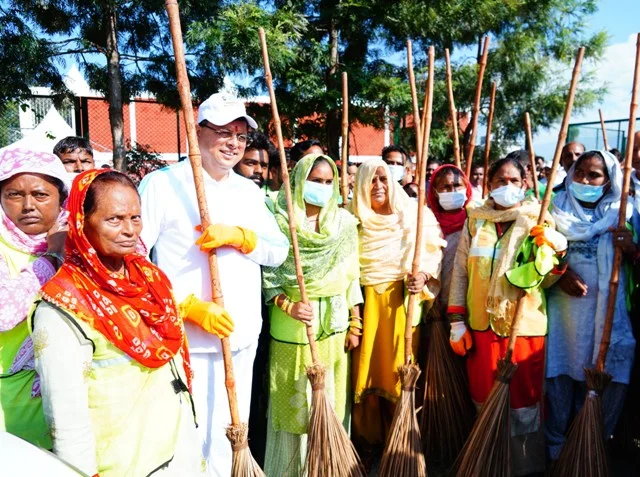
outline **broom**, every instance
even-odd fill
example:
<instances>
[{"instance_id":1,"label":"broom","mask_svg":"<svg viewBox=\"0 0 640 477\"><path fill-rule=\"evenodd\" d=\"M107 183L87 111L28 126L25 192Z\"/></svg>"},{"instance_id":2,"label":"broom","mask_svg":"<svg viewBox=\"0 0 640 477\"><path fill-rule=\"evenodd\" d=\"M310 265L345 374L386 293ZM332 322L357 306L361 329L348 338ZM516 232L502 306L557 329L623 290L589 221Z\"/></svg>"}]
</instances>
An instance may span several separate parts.
<instances>
[{"instance_id":1,"label":"broom","mask_svg":"<svg viewBox=\"0 0 640 477\"><path fill-rule=\"evenodd\" d=\"M529 113L525 111L525 117L524 115L525 123L526 137L527 139L529 156L530 162L530 166L532 170L534 194L537 200L540 200L539 186L537 176L537 171L536 164L535 155L532 137L531 125Z\"/></svg>"},{"instance_id":2,"label":"broom","mask_svg":"<svg viewBox=\"0 0 640 477\"><path fill-rule=\"evenodd\" d=\"M449 333L448 324L443 317L441 305L437 304L430 309L431 323L425 370L425 384L423 406L421 420L421 430L425 452L431 462L437 462L446 468L452 464L462 448L470 432L476 412L470 396L465 372L460 358L453 351L449 343Z\"/></svg>"},{"instance_id":3,"label":"broom","mask_svg":"<svg viewBox=\"0 0 640 477\"><path fill-rule=\"evenodd\" d=\"M498 361L498 370L496 380L487 400L483 406L469 437L455 465L455 476L460 477L476 477L480 476L507 477L511 475L510 436L510 407L509 384L518 366L511 360L518 332L518 323L523 312L525 297L521 296L512 322L507 350L504 359ZM560 161L561 152L566 136L581 64L585 48L579 48L572 76L570 88L556 147L553 164L549 179L552 183ZM552 188L548 187L541 205L538 225L544 224L546 215L551 199Z\"/></svg>"},{"instance_id":4,"label":"broom","mask_svg":"<svg viewBox=\"0 0 640 477\"><path fill-rule=\"evenodd\" d=\"M363 467L353 445L342 424L338 419L325 391L325 368L319 358L313 327L307 324L306 329L313 364L307 368L307 375L312 388L312 396L305 470L305 475L312 477L364 477ZM288 217L294 217L290 184L280 120L272 81L266 39L264 31L261 27L259 33L265 72L265 79L268 87L282 170L283 186L286 198ZM302 302L308 303L297 238L295 220L288 220L297 278Z\"/></svg>"},{"instance_id":5,"label":"broom","mask_svg":"<svg viewBox=\"0 0 640 477\"><path fill-rule=\"evenodd\" d=\"M380 464L380 475L384 477L388 476L401 477L426 477L427 472L415 406L415 386L421 372L417 364L412 363L412 331L413 317L416 300L416 295L412 293L409 296L405 328L404 345L405 363L398 370L402 390L400 399L396 407L390 431ZM422 244L422 228L425 198L425 183L422 179L418 184L419 190L415 246L411 274L415 276L419 273ZM425 129L425 138L428 145L430 134L432 115L434 71L434 48L430 46L429 51L427 110ZM420 177L424 177L426 170L426 159L428 152L428 147L420 150L423 154L419 163L420 169ZM410 74L410 82L416 80ZM415 82L412 86L412 91L415 91ZM410 52L410 41L408 45Z\"/></svg>"},{"instance_id":6,"label":"broom","mask_svg":"<svg viewBox=\"0 0 640 477\"><path fill-rule=\"evenodd\" d=\"M483 193L482 197L485 198L488 192L488 176L491 142L491 134L495 104L496 91L497 87L496 83L492 81L491 85L490 102L487 125L484 153L484 170L485 172L483 178Z\"/></svg>"},{"instance_id":7,"label":"broom","mask_svg":"<svg viewBox=\"0 0 640 477\"><path fill-rule=\"evenodd\" d=\"M210 223L203 178L201 157L197 140L189 82L185 60L178 5L176 0L166 0L165 6L168 16L175 58L177 83L189 142L189 158L193 172L198 205L202 227L206 228ZM221 338L225 375L225 384L227 392L231 417L231 424L226 430L226 434L231 443L233 452L232 469L232 477L257 477L265 475L252 456L248 446L248 425L240 421L233 368L232 355L229 338ZM217 257L214 249L209 255L209 269L211 278L212 294L213 302L224 307L223 298L218 273Z\"/></svg>"},{"instance_id":8,"label":"broom","mask_svg":"<svg viewBox=\"0 0 640 477\"><path fill-rule=\"evenodd\" d=\"M458 121L456 108L455 107L453 92L451 66L449 49L447 47L445 50L446 75L447 95L448 95L449 109L453 132L453 149L454 159L456 167L461 168L460 146L459 141Z\"/></svg>"},{"instance_id":9,"label":"broom","mask_svg":"<svg viewBox=\"0 0 640 477\"><path fill-rule=\"evenodd\" d=\"M343 208L347 206L349 186L348 183L348 170L349 147L348 143L349 135L348 106L349 108L348 85L348 77L346 72L342 72L342 97L343 101L342 122L342 147L341 162L342 166L341 171L341 184L342 204Z\"/></svg>"},{"instance_id":10,"label":"broom","mask_svg":"<svg viewBox=\"0 0 640 477\"><path fill-rule=\"evenodd\" d=\"M609 151L609 145L606 131L605 124L603 116L602 111L603 110L599 109L599 115L601 127L601 129L603 137L603 141L604 149L608 151Z\"/></svg>"},{"instance_id":11,"label":"broom","mask_svg":"<svg viewBox=\"0 0 640 477\"><path fill-rule=\"evenodd\" d=\"M611 376L605 372L606 359L611 337L619 279L619 272L622 260L622 250L615 246L614 258L609 286L609 294L602 336L595 368L585 368L585 379L588 390L585 402L572 424L565 444L553 471L553 476L597 477L609 475L604 442L604 430L601 397L604 390L611 380ZM626 220L626 213L632 166L632 158L634 143L635 121L638 105L637 100L640 71L640 34L638 34L636 56L628 130L628 141L625 157L625 163L618 227L624 227Z\"/></svg>"},{"instance_id":12,"label":"broom","mask_svg":"<svg viewBox=\"0 0 640 477\"><path fill-rule=\"evenodd\" d=\"M489 44L490 40L488 36L484 37L483 51L479 63L478 77L475 94L472 117L471 124L471 134L467 145L466 164L466 176L470 177L472 163L476 137L481 97L482 88L484 73L486 68ZM485 169L485 175L488 173Z\"/></svg>"}]
</instances>

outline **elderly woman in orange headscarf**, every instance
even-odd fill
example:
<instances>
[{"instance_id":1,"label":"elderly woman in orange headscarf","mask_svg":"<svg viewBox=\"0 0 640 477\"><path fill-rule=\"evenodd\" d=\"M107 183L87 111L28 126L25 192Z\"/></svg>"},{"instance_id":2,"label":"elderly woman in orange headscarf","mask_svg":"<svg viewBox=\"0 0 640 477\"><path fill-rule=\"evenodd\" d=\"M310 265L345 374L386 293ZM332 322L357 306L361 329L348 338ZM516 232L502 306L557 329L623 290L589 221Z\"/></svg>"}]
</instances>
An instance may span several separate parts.
<instances>
[{"instance_id":1,"label":"elderly woman in orange headscarf","mask_svg":"<svg viewBox=\"0 0 640 477\"><path fill-rule=\"evenodd\" d=\"M419 293L420 301L432 303L440 289L439 280L443 248L447 244L442 238L441 229L432 212L425 207L423 221L423 247L419 273L411 275L411 263L414 255L418 203L410 199L399 184L393 180L388 166L382 160L374 159L364 163L358 170L351 210L360 221L359 238L361 281L365 296L361 344L353 353L353 375L354 387L353 430L354 440L361 446L372 450L378 445L384 444L397 400L401 393L397 369L404 361L403 339L406 320L406 292ZM419 342L418 326L422 317L419 312L414 314L414 356Z\"/></svg>"},{"instance_id":2,"label":"elderly woman in orange headscarf","mask_svg":"<svg viewBox=\"0 0 640 477\"><path fill-rule=\"evenodd\" d=\"M186 339L180 314L191 313L175 303L169 281L163 272L146 259L139 237L141 228L140 201L136 188L129 178L119 172L102 169L84 172L74 180L69 200L69 233L66 244L66 261L59 271L41 290L42 298L31 318L37 370L41 377L44 414L51 427L54 453L89 475L114 476L137 475L200 475L203 469L192 399L189 389L191 376ZM227 315L211 310L208 317L217 324L216 330L220 336L229 335L232 325Z\"/></svg>"}]
</instances>

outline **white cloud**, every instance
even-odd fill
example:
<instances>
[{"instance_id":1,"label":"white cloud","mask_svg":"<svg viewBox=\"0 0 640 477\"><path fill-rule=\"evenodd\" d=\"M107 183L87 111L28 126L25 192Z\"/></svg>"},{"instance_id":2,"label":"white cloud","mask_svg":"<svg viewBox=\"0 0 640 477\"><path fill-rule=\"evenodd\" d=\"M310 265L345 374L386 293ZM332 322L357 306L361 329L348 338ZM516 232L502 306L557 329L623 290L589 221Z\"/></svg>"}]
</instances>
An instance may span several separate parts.
<instances>
[{"instance_id":1,"label":"white cloud","mask_svg":"<svg viewBox=\"0 0 640 477\"><path fill-rule=\"evenodd\" d=\"M629 35L627 42L614 44L607 47L601 61L595 67L600 84L606 85L608 91L601 103L577 115L572 115L570 124L584 122L599 121L598 109L602 109L604 120L623 119L628 119L635 59L637 34ZM560 122L559 122L546 131L541 131L534 136L534 143L536 154L542 155L547 159L552 159L555 149ZM610 147L615 147L616 131L607 128ZM595 143L591 137L579 137L588 148L595 148ZM623 129L625 136L627 126L625 122Z\"/></svg>"}]
</instances>

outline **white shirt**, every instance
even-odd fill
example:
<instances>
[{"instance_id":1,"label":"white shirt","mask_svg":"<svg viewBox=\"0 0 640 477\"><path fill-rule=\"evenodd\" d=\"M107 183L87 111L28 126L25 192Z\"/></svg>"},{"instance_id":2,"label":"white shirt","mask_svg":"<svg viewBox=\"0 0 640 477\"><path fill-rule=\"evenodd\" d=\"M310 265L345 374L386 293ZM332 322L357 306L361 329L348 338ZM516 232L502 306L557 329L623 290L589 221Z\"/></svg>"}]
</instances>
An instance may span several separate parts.
<instances>
[{"instance_id":1,"label":"white shirt","mask_svg":"<svg viewBox=\"0 0 640 477\"><path fill-rule=\"evenodd\" d=\"M240 226L254 231L258 235L257 247L250 253L245 255L230 247L222 247L217 250L219 278L224 299L224 306L235 323L235 328L230 338L233 352L242 349L257 341L261 328L261 266L280 266L288 254L289 243L266 206L263 192L253 182L230 171L227 178L219 182L203 172L211 223ZM141 238L150 251L153 246L155 261L171 280L178 304L191 293L205 301L211 301L211 284L208 266L208 256L194 244L200 233L194 229L200 222L191 166L187 160L147 175L140 185L143 227ZM190 352L221 352L220 339L190 323L186 323Z\"/></svg>"}]
</instances>

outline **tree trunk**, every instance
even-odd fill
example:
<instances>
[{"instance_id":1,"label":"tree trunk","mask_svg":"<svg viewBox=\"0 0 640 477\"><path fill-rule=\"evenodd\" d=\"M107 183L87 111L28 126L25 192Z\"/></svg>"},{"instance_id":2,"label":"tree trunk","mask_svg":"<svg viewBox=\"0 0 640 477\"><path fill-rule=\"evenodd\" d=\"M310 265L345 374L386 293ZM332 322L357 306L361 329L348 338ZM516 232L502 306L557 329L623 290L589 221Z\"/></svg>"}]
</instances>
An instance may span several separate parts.
<instances>
[{"instance_id":1,"label":"tree trunk","mask_svg":"<svg viewBox=\"0 0 640 477\"><path fill-rule=\"evenodd\" d=\"M106 28L106 45L108 89L109 117L112 135L113 163L115 169L125 173L127 167L125 154L124 133L123 103L122 92L122 80L120 66L120 60L118 46L118 36L116 8L115 4L109 4L107 12L107 16L105 24Z\"/></svg>"},{"instance_id":2,"label":"tree trunk","mask_svg":"<svg viewBox=\"0 0 640 477\"><path fill-rule=\"evenodd\" d=\"M340 156L339 138L341 137L341 115L339 110L335 108L327 112L326 125L328 155L337 160ZM329 91L338 89L337 75L338 71L338 31L336 21L332 17L330 25L330 66L328 71L326 84Z\"/></svg>"}]
</instances>

